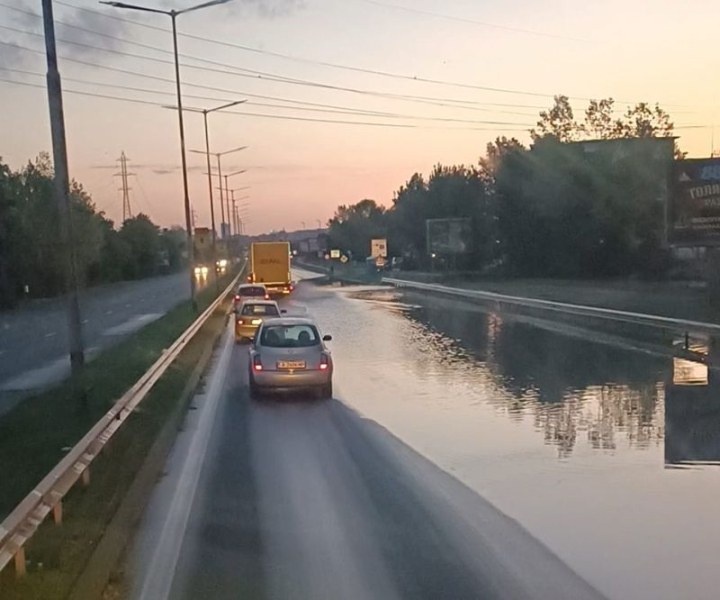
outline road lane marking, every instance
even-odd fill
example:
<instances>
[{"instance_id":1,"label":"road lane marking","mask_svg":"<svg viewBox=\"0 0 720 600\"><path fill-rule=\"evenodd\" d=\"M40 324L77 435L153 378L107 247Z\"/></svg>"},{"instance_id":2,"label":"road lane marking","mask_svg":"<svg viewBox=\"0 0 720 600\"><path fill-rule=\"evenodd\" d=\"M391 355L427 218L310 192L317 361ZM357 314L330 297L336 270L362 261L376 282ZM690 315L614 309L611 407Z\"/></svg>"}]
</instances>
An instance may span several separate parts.
<instances>
[{"instance_id":1,"label":"road lane marking","mask_svg":"<svg viewBox=\"0 0 720 600\"><path fill-rule=\"evenodd\" d=\"M102 332L102 335L107 336L111 336L126 335L135 331L141 328L147 324L158 319L163 316L163 313L148 313L135 316L124 322L116 326L110 328Z\"/></svg>"},{"instance_id":2,"label":"road lane marking","mask_svg":"<svg viewBox=\"0 0 720 600\"><path fill-rule=\"evenodd\" d=\"M61 380L69 374L70 370L70 365L68 357L61 357L50 362L40 367L23 372L10 379L0 383L0 391L19 391L36 389Z\"/></svg>"},{"instance_id":3,"label":"road lane marking","mask_svg":"<svg viewBox=\"0 0 720 600\"><path fill-rule=\"evenodd\" d=\"M197 427L190 445L187 457L182 466L172 501L165 514L165 520L145 571L146 577L141 586L138 596L138 600L164 600L168 598L171 590L180 553L194 499L217 412L223 393L231 355L234 346L233 337L226 333L224 344L215 370L199 412Z\"/></svg>"},{"instance_id":4,"label":"road lane marking","mask_svg":"<svg viewBox=\"0 0 720 600\"><path fill-rule=\"evenodd\" d=\"M55 336L58 335L57 332L50 332L44 335L45 338L50 338Z\"/></svg>"}]
</instances>

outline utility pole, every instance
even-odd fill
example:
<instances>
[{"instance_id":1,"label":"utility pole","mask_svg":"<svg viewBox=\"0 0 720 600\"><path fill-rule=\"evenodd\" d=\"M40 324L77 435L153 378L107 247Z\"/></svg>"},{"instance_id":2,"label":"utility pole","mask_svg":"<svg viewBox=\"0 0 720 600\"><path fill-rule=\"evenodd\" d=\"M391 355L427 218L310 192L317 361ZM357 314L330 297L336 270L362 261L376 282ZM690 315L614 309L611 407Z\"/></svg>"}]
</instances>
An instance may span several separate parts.
<instances>
[{"instance_id":1,"label":"utility pole","mask_svg":"<svg viewBox=\"0 0 720 600\"><path fill-rule=\"evenodd\" d=\"M228 237L226 232L222 229L224 229L225 216L226 212L224 206L224 196L222 184L221 154L217 152L216 156L218 168L218 181L220 193L221 219L221 233L223 238ZM229 222L229 213L227 213Z\"/></svg>"},{"instance_id":2,"label":"utility pole","mask_svg":"<svg viewBox=\"0 0 720 600\"><path fill-rule=\"evenodd\" d=\"M231 210L231 203L229 190L228 185L228 179L229 175L224 175L225 185L225 195L227 206L227 210L229 225L229 236L232 237L233 233L232 233L234 227L230 226L234 223L234 214ZM232 222L231 219L231 214L232 216Z\"/></svg>"},{"instance_id":3,"label":"utility pole","mask_svg":"<svg viewBox=\"0 0 720 600\"><path fill-rule=\"evenodd\" d=\"M170 11L172 26L173 48L174 54L176 86L178 113L181 156L184 200L184 207L186 226L188 229L187 234L188 256L189 260L190 294L193 311L197 312L198 308L196 296L196 282L193 269L194 259L194 243L192 226L191 222L189 193L184 126L178 52L176 21L177 11Z\"/></svg>"},{"instance_id":4,"label":"utility pole","mask_svg":"<svg viewBox=\"0 0 720 600\"><path fill-rule=\"evenodd\" d=\"M123 193L123 223L127 220L133 218L130 202L130 198L129 194L130 188L128 184L127 158L123 150L119 159L121 168L121 172L116 174L116 176L120 176L122 185L121 189Z\"/></svg>"},{"instance_id":5,"label":"utility pole","mask_svg":"<svg viewBox=\"0 0 720 600\"><path fill-rule=\"evenodd\" d=\"M53 13L52 0L42 0L43 17L47 64L47 85L53 152L54 174L54 194L58 209L61 252L65 262L65 286L67 306L67 318L69 334L69 349L72 378L76 386L82 374L84 363L84 353L78 293L78 280L69 191L69 174L68 167L61 80L58 68Z\"/></svg>"},{"instance_id":6,"label":"utility pole","mask_svg":"<svg viewBox=\"0 0 720 600\"><path fill-rule=\"evenodd\" d=\"M233 221L234 235L238 235L239 231L238 230L238 222L237 220L238 216L236 202L234 194L235 190L234 189L229 191L231 195L232 208L233 212ZM226 184L227 187L227 181Z\"/></svg>"}]
</instances>

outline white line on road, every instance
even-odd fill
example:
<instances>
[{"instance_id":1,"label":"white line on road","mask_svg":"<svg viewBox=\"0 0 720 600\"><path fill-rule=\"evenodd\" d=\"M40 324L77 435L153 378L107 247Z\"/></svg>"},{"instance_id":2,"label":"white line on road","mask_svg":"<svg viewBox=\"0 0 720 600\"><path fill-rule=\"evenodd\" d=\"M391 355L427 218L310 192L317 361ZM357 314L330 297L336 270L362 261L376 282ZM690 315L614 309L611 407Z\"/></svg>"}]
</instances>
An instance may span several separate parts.
<instances>
[{"instance_id":1,"label":"white line on road","mask_svg":"<svg viewBox=\"0 0 720 600\"><path fill-rule=\"evenodd\" d=\"M106 310L104 314L108 315L113 313L113 311L111 310Z\"/></svg>"},{"instance_id":2,"label":"white line on road","mask_svg":"<svg viewBox=\"0 0 720 600\"><path fill-rule=\"evenodd\" d=\"M233 347L233 338L226 333L223 347L215 372L200 409L201 411L187 457L183 464L172 501L168 507L162 529L145 570L146 577L142 584L137 599L142 600L163 600L169 597L194 498L216 415L224 389L225 379Z\"/></svg>"},{"instance_id":3,"label":"white line on road","mask_svg":"<svg viewBox=\"0 0 720 600\"><path fill-rule=\"evenodd\" d=\"M48 338L53 337L59 334L56 333L58 332L50 332L44 335L46 336L43 337Z\"/></svg>"},{"instance_id":4,"label":"white line on road","mask_svg":"<svg viewBox=\"0 0 720 600\"><path fill-rule=\"evenodd\" d=\"M146 314L142 314L134 317L121 324L103 331L102 335L107 336L127 335L141 328L145 325L163 316L163 313L150 313Z\"/></svg>"},{"instance_id":5,"label":"white line on road","mask_svg":"<svg viewBox=\"0 0 720 600\"><path fill-rule=\"evenodd\" d=\"M82 324L86 324L90 321L88 319L84 319L82 322Z\"/></svg>"}]
</instances>

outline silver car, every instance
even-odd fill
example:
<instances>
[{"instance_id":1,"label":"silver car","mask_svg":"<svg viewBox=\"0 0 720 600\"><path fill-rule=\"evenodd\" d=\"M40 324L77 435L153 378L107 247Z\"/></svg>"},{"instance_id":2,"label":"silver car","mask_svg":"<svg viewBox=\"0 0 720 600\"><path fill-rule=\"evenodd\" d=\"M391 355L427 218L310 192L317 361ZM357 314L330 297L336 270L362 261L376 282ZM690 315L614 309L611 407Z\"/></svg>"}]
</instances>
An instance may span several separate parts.
<instances>
[{"instance_id":1,"label":"silver car","mask_svg":"<svg viewBox=\"0 0 720 600\"><path fill-rule=\"evenodd\" d=\"M332 386L333 364L330 352L324 343L332 339L330 335L321 336L317 325L312 319L295 317L280 317L263 323L258 330L249 352L249 383L251 396L257 397L264 391L292 391L313 390L322 398L332 398Z\"/></svg>"}]
</instances>

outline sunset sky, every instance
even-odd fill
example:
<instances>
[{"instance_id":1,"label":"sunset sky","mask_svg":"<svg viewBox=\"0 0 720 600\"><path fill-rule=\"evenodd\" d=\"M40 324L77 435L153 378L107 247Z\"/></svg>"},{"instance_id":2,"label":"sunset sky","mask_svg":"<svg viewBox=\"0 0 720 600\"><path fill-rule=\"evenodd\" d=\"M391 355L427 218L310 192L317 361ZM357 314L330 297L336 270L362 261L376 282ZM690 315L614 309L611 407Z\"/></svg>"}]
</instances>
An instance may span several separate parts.
<instances>
[{"instance_id":1,"label":"sunset sky","mask_svg":"<svg viewBox=\"0 0 720 600\"><path fill-rule=\"evenodd\" d=\"M550 106L553 94L568 94L579 117L590 98L614 97L621 109L637 101L659 102L674 118L681 147L692 156L708 156L712 148L714 124L720 122L720 82L717 38L720 4L717 0L606 0L602 2L506 0L238 0L178 17L185 106L207 108L247 97L245 105L209 116L212 152L220 152L246 144L248 149L224 158L223 171L248 170L230 180L230 187L252 186L236 196L248 194L248 232L313 227L331 217L336 207L370 197L389 206L394 191L416 171L427 173L434 164L476 163L486 144L500 134L526 140L540 110ZM169 19L164 16L120 10L83 0L55 0L56 15L57 28L71 175L85 185L99 209L118 222L122 209L116 160L124 150L129 159L132 208L164 226L184 224L177 115L161 105L175 105ZM0 156L14 168L51 147L44 79L44 59L41 26L39 1L0 0ZM189 154L191 199L199 225L209 225L207 181L202 154ZM188 149L205 149L201 114L185 113ZM148 6L181 8L196 3L192 0L138 0ZM380 71L398 76L385 76L352 69ZM410 78L433 79L448 83L429 83ZM108 97L72 94L71 90Z\"/></svg>"}]
</instances>

